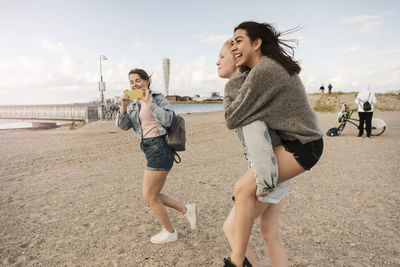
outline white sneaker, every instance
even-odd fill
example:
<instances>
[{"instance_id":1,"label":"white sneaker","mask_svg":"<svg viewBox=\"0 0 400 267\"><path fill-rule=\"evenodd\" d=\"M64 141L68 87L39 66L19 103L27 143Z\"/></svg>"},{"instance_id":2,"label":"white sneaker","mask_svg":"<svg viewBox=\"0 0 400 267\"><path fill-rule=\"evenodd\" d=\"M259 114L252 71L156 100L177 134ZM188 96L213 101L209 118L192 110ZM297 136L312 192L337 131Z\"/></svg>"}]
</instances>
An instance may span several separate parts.
<instances>
[{"instance_id":1,"label":"white sneaker","mask_svg":"<svg viewBox=\"0 0 400 267\"><path fill-rule=\"evenodd\" d=\"M163 230L156 235L152 237L151 238L151 242L155 244L161 244L171 242L178 240L178 234L175 228L173 233L171 233L169 232L163 228L161 229Z\"/></svg>"},{"instance_id":2,"label":"white sneaker","mask_svg":"<svg viewBox=\"0 0 400 267\"><path fill-rule=\"evenodd\" d=\"M196 222L197 218L196 211L196 204L192 203L194 204L186 204L187 211L184 215L189 222L191 227L191 229L196 229Z\"/></svg>"}]
</instances>

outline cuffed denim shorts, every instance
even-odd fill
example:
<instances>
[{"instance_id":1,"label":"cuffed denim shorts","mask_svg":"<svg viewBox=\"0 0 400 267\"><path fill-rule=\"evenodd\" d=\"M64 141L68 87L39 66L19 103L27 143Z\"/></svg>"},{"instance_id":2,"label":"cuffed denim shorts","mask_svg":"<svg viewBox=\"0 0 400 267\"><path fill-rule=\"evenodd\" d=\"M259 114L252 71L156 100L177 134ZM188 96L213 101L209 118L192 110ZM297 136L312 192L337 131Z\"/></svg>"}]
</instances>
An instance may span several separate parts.
<instances>
[{"instance_id":1,"label":"cuffed denim shorts","mask_svg":"<svg viewBox=\"0 0 400 267\"><path fill-rule=\"evenodd\" d=\"M277 184L274 191L271 192L264 196L261 196L257 197L257 200L265 203L278 204L280 203L283 198L284 198L288 191L292 182L292 179L289 179L285 181ZM273 147L284 144L282 142L282 141L276 131L268 127L268 131L271 139L271 143ZM249 160L249 165L251 168L252 164Z\"/></svg>"},{"instance_id":2,"label":"cuffed denim shorts","mask_svg":"<svg viewBox=\"0 0 400 267\"><path fill-rule=\"evenodd\" d=\"M142 139L140 145L141 149L144 153L147 161L146 169L152 171L168 171L172 168L174 161L174 153L168 146L165 139L165 135L160 136Z\"/></svg>"},{"instance_id":3,"label":"cuffed denim shorts","mask_svg":"<svg viewBox=\"0 0 400 267\"><path fill-rule=\"evenodd\" d=\"M261 196L257 197L257 200L262 201L260 202L275 204L279 204L280 202L287 193L291 184L292 180L293 179L289 179L285 181L277 184L274 191L273 191L269 193L265 196Z\"/></svg>"},{"instance_id":4,"label":"cuffed denim shorts","mask_svg":"<svg viewBox=\"0 0 400 267\"><path fill-rule=\"evenodd\" d=\"M255 167L255 174L262 178L270 175L276 183L278 176L278 168L276 158L272 148L283 144L281 139L276 131L276 130L269 128L263 121L255 121L247 125L237 129L237 131L239 138L242 143L244 152L244 157L248 162L250 168ZM273 191L264 196L256 198L260 201L273 204L279 204L288 191L291 184L291 178L285 181L276 185ZM260 150L259 146L267 146Z\"/></svg>"},{"instance_id":5,"label":"cuffed denim shorts","mask_svg":"<svg viewBox=\"0 0 400 267\"><path fill-rule=\"evenodd\" d=\"M265 203L275 204L279 204L282 199L284 198L288 191L290 187L292 180L293 179L289 179L281 183L278 183L274 191L271 192L264 196L261 196L257 197L257 200ZM235 197L233 195L232 200L235 201Z\"/></svg>"},{"instance_id":6,"label":"cuffed denim shorts","mask_svg":"<svg viewBox=\"0 0 400 267\"><path fill-rule=\"evenodd\" d=\"M323 138L304 144L297 140L293 141L282 140L286 151L290 152L301 166L306 170L310 170L319 160L322 154L323 150Z\"/></svg>"}]
</instances>

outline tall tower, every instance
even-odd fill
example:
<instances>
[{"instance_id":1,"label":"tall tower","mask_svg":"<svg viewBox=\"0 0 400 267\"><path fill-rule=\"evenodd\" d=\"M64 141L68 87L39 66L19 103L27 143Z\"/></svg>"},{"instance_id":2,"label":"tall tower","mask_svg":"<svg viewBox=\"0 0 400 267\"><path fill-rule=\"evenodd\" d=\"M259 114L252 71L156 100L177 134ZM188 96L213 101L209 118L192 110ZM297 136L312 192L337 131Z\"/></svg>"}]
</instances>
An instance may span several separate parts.
<instances>
[{"instance_id":1,"label":"tall tower","mask_svg":"<svg viewBox=\"0 0 400 267\"><path fill-rule=\"evenodd\" d=\"M167 96L169 93L169 86L170 68L170 59L165 57L162 59L163 77L163 92L162 92L164 96Z\"/></svg>"}]
</instances>

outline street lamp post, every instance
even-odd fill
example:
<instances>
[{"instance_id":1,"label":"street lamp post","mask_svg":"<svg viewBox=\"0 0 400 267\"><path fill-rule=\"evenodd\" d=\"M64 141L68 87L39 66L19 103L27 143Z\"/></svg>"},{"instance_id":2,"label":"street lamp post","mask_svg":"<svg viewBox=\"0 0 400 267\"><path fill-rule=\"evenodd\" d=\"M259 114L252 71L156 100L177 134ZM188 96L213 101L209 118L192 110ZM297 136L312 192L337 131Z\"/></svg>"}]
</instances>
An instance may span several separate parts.
<instances>
[{"instance_id":1,"label":"street lamp post","mask_svg":"<svg viewBox=\"0 0 400 267\"><path fill-rule=\"evenodd\" d=\"M100 58L100 75L99 90L101 93L101 97L102 113L102 119L104 119L105 104L104 100L105 82L103 81L102 70L102 60L107 60L107 57L105 55L101 55Z\"/></svg>"}]
</instances>

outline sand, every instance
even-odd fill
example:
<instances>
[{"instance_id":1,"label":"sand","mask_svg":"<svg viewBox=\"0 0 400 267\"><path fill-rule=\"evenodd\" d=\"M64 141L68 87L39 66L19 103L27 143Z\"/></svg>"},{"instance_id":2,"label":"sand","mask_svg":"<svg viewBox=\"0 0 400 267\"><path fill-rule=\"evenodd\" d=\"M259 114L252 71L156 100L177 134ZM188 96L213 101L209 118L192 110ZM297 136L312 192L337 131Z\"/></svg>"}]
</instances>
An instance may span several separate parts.
<instances>
[{"instance_id":1,"label":"sand","mask_svg":"<svg viewBox=\"0 0 400 267\"><path fill-rule=\"evenodd\" d=\"M183 203L196 202L198 209L198 229L191 230L185 218L175 210L169 210L170 217L179 233L179 241L165 245L153 245L148 239L160 230L160 226L150 209L142 199L142 178L145 161L137 140L132 133L119 130L109 121L94 122L75 130L60 128L49 130L14 130L0 131L1 160L0 165L0 265L5 266L222 266L222 259L230 254L229 245L222 232L223 223L233 205L231 200L233 184L247 168L236 133L225 127L222 112L184 114L187 126L187 151L181 153L182 163L174 166L162 191ZM384 134L370 139L356 137L357 129L349 124L340 137L325 137L325 151L320 161L312 170L297 177L282 203L281 220L281 234L288 252L290 266L400 266L400 112L375 112L375 116L385 120L388 126ZM270 266L263 241L256 222L251 241L261 266ZM323 132L336 125L336 113L318 114Z\"/></svg>"}]
</instances>

